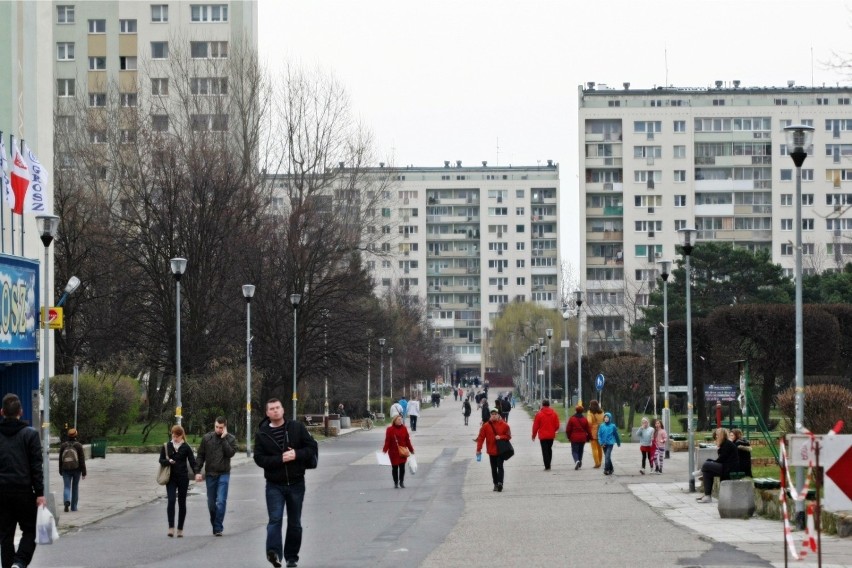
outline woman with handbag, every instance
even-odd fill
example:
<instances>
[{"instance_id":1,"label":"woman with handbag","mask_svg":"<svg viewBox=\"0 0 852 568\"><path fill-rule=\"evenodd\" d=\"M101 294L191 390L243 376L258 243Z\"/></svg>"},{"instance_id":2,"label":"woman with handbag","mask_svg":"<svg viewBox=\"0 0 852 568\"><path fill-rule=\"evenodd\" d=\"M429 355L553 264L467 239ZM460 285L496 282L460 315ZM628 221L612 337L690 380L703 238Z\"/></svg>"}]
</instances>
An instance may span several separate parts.
<instances>
[{"instance_id":1,"label":"woman with handbag","mask_svg":"<svg viewBox=\"0 0 852 568\"><path fill-rule=\"evenodd\" d=\"M175 536L175 504L177 500L178 511L177 537L183 537L183 530L186 513L186 500L190 475L196 468L196 462L192 448L185 442L185 433L181 425L174 425L171 430L171 441L164 445L160 453L160 465L170 467L169 481L166 485L168 502L167 507L167 518L169 526L167 536L171 537Z\"/></svg>"},{"instance_id":2,"label":"woman with handbag","mask_svg":"<svg viewBox=\"0 0 852 568\"><path fill-rule=\"evenodd\" d=\"M403 422L402 415L398 414L394 416L392 423L386 430L385 442L382 451L389 454L392 470L392 476L395 488L405 488L404 482L405 468L406 463L409 456L414 453L414 449L411 443L409 433Z\"/></svg>"},{"instance_id":3,"label":"woman with handbag","mask_svg":"<svg viewBox=\"0 0 852 568\"><path fill-rule=\"evenodd\" d=\"M491 466L492 479L494 486L493 491L501 492L503 488L504 476L504 462L514 454L511 444L511 432L508 424L502 418L497 408L490 410L490 419L482 425L478 436L476 440L477 444L476 453L479 458L484 442Z\"/></svg>"}]
</instances>

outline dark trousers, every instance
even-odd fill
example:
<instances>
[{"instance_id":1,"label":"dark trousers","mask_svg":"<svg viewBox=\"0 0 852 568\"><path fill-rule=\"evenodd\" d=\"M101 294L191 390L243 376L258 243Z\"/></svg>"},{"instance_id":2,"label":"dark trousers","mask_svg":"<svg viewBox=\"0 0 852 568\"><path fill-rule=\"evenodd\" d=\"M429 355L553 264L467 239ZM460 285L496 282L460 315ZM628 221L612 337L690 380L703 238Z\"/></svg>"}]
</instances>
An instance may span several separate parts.
<instances>
[{"instance_id":1,"label":"dark trousers","mask_svg":"<svg viewBox=\"0 0 852 568\"><path fill-rule=\"evenodd\" d=\"M174 528L175 524L175 504L177 500L178 512L178 521L177 526L178 530L183 530L186 513L186 501L189 481L188 478L180 478L172 477L166 486L167 492L167 518L169 528Z\"/></svg>"},{"instance_id":2,"label":"dark trousers","mask_svg":"<svg viewBox=\"0 0 852 568\"><path fill-rule=\"evenodd\" d=\"M501 416L505 422L508 422L509 414L509 412L501 412Z\"/></svg>"},{"instance_id":3,"label":"dark trousers","mask_svg":"<svg viewBox=\"0 0 852 568\"><path fill-rule=\"evenodd\" d=\"M724 476L726 473L723 465L711 460L706 460L701 469L703 476L704 493L707 497L711 495L714 482L714 478Z\"/></svg>"},{"instance_id":4,"label":"dark trousers","mask_svg":"<svg viewBox=\"0 0 852 568\"><path fill-rule=\"evenodd\" d=\"M498 456L489 455L489 458L491 469L493 483L496 485L502 485L504 480L504 459Z\"/></svg>"},{"instance_id":5,"label":"dark trousers","mask_svg":"<svg viewBox=\"0 0 852 568\"><path fill-rule=\"evenodd\" d=\"M577 462L582 463L582 461L584 450L585 442L571 442L572 456L576 464Z\"/></svg>"},{"instance_id":6,"label":"dark trousers","mask_svg":"<svg viewBox=\"0 0 852 568\"><path fill-rule=\"evenodd\" d=\"M401 482L404 482L405 470L405 463L398 465L392 465L392 477L395 485Z\"/></svg>"},{"instance_id":7,"label":"dark trousers","mask_svg":"<svg viewBox=\"0 0 852 568\"><path fill-rule=\"evenodd\" d=\"M0 556L3 568L9 568L13 563L17 562L26 566L30 564L36 548L35 539L35 531L37 511L36 498L32 491L11 491L0 488ZM14 544L16 525L20 525L22 535L16 552Z\"/></svg>"},{"instance_id":8,"label":"dark trousers","mask_svg":"<svg viewBox=\"0 0 852 568\"><path fill-rule=\"evenodd\" d=\"M554 441L553 439L546 440L542 439L540 441L542 455L545 469L550 469L552 460L552 448Z\"/></svg>"},{"instance_id":9,"label":"dark trousers","mask_svg":"<svg viewBox=\"0 0 852 568\"><path fill-rule=\"evenodd\" d=\"M266 550L275 552L279 558L283 558L289 561L298 561L302 538L301 514L305 491L305 481L297 484L289 485L267 482L266 487L266 497L268 516ZM282 548L282 529L285 506L286 506L287 522L286 536Z\"/></svg>"},{"instance_id":10,"label":"dark trousers","mask_svg":"<svg viewBox=\"0 0 852 568\"><path fill-rule=\"evenodd\" d=\"M417 415L410 415L409 418L410 426L412 431L416 431L417 427L417 423L418 417Z\"/></svg>"}]
</instances>

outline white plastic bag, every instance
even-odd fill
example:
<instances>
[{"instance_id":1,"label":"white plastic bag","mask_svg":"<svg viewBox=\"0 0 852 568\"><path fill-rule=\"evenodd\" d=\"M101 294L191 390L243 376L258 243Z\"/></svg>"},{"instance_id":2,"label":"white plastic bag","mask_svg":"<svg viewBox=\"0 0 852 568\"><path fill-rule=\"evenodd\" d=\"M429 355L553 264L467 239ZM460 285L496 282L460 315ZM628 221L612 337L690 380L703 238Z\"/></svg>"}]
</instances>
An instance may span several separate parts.
<instances>
[{"instance_id":1,"label":"white plastic bag","mask_svg":"<svg viewBox=\"0 0 852 568\"><path fill-rule=\"evenodd\" d=\"M50 511L46 506L38 507L36 529L36 544L43 545L52 544L59 539L59 534L57 530L54 517Z\"/></svg>"},{"instance_id":2,"label":"white plastic bag","mask_svg":"<svg viewBox=\"0 0 852 568\"><path fill-rule=\"evenodd\" d=\"M390 457L388 454L381 451L375 451L376 458L378 465L384 465L391 466Z\"/></svg>"},{"instance_id":3,"label":"white plastic bag","mask_svg":"<svg viewBox=\"0 0 852 568\"><path fill-rule=\"evenodd\" d=\"M408 463L409 470L412 475L416 474L418 466L416 458L414 454L412 454L408 457L407 461L407 465Z\"/></svg>"}]
</instances>

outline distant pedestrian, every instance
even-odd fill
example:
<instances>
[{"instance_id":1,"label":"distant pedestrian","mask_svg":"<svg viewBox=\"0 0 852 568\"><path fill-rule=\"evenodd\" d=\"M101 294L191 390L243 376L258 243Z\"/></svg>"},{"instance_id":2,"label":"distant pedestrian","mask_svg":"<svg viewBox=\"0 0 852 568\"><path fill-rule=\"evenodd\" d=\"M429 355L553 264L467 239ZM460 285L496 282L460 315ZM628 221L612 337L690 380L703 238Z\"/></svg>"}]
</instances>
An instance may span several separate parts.
<instances>
[{"instance_id":1,"label":"distant pedestrian","mask_svg":"<svg viewBox=\"0 0 852 568\"><path fill-rule=\"evenodd\" d=\"M78 433L77 428L70 428L67 432L67 440L59 446L59 472L63 479L64 491L64 512L78 511L79 491L80 478L85 479L87 473L85 461L85 455L82 444L77 441Z\"/></svg>"},{"instance_id":2,"label":"distant pedestrian","mask_svg":"<svg viewBox=\"0 0 852 568\"><path fill-rule=\"evenodd\" d=\"M747 477L752 477L751 453L752 449L748 440L743 437L743 433L741 429L732 429L731 433L734 443L738 450L738 471L742 472Z\"/></svg>"},{"instance_id":3,"label":"distant pedestrian","mask_svg":"<svg viewBox=\"0 0 852 568\"><path fill-rule=\"evenodd\" d=\"M420 412L420 402L419 398L413 398L408 404L407 409L411 431L414 432L417 430L417 424Z\"/></svg>"},{"instance_id":4,"label":"distant pedestrian","mask_svg":"<svg viewBox=\"0 0 852 568\"><path fill-rule=\"evenodd\" d=\"M477 444L476 451L477 456L480 454L484 442L486 446L486 451L489 456L492 478L494 485L493 491L502 492L504 480L504 459L498 454L497 447L497 440L511 440L511 432L508 424L502 420L500 413L495 409L490 410L490 418L481 426L479 434L476 440Z\"/></svg>"},{"instance_id":5,"label":"distant pedestrian","mask_svg":"<svg viewBox=\"0 0 852 568\"><path fill-rule=\"evenodd\" d=\"M453 389L454 400L458 401L458 389L454 388Z\"/></svg>"},{"instance_id":6,"label":"distant pedestrian","mask_svg":"<svg viewBox=\"0 0 852 568\"><path fill-rule=\"evenodd\" d=\"M604 419L604 413L596 399L589 402L589 408L587 416L591 432L591 446L594 463L594 468L600 468L603 460L603 451L598 439L598 430Z\"/></svg>"},{"instance_id":7,"label":"distant pedestrian","mask_svg":"<svg viewBox=\"0 0 852 568\"><path fill-rule=\"evenodd\" d=\"M507 395L503 397L500 401L500 407L499 407L501 415L504 421L508 422L510 412L512 407Z\"/></svg>"},{"instance_id":8,"label":"distant pedestrian","mask_svg":"<svg viewBox=\"0 0 852 568\"><path fill-rule=\"evenodd\" d=\"M405 470L405 466L409 455L414 453L414 449L411 443L408 431L403 422L401 414L394 417L391 425L387 427L384 445L382 451L388 454L391 464L391 468L392 478L394 482L394 488L405 488L404 482Z\"/></svg>"},{"instance_id":9,"label":"distant pedestrian","mask_svg":"<svg viewBox=\"0 0 852 568\"><path fill-rule=\"evenodd\" d=\"M598 429L598 441L603 449L604 457L604 475L610 475L615 471L611 460L611 455L614 445L620 447L621 443L619 432L617 426L612 422L612 413L606 412L604 415L604 420Z\"/></svg>"},{"instance_id":10,"label":"distant pedestrian","mask_svg":"<svg viewBox=\"0 0 852 568\"><path fill-rule=\"evenodd\" d=\"M408 415L408 401L406 397L402 396L399 401L400 406L402 407L402 411L401 414L403 418L403 422Z\"/></svg>"},{"instance_id":11,"label":"distant pedestrian","mask_svg":"<svg viewBox=\"0 0 852 568\"><path fill-rule=\"evenodd\" d=\"M732 471L738 471L739 464L738 457L739 452L735 444L728 437L728 431L723 428L718 428L715 432L715 442L718 448L717 454L717 458L714 460L709 459L705 461L700 470L693 473L694 476L703 478L704 496L697 499L701 503L712 503L712 491L715 477L721 478L725 477Z\"/></svg>"},{"instance_id":12,"label":"distant pedestrian","mask_svg":"<svg viewBox=\"0 0 852 568\"><path fill-rule=\"evenodd\" d=\"M345 410L344 404L340 403L337 408L337 412L339 416L344 417L348 416Z\"/></svg>"},{"instance_id":13,"label":"distant pedestrian","mask_svg":"<svg viewBox=\"0 0 852 568\"><path fill-rule=\"evenodd\" d=\"M481 421L481 425L487 424L490 420L490 411L487 400L486 398L483 398L480 403ZM495 407L495 411L499 412Z\"/></svg>"},{"instance_id":14,"label":"distant pedestrian","mask_svg":"<svg viewBox=\"0 0 852 568\"><path fill-rule=\"evenodd\" d=\"M472 411L471 405L468 397L463 401L463 407L464 425L469 425L469 417Z\"/></svg>"},{"instance_id":15,"label":"distant pedestrian","mask_svg":"<svg viewBox=\"0 0 852 568\"><path fill-rule=\"evenodd\" d=\"M545 470L551 469L553 443L560 426L559 418L557 414L550 406L549 400L542 400L542 407L536 415L533 422L532 431L532 441L538 436L540 443Z\"/></svg>"},{"instance_id":16,"label":"distant pedestrian","mask_svg":"<svg viewBox=\"0 0 852 568\"><path fill-rule=\"evenodd\" d=\"M186 502L189 480L189 472L196 469L195 457L192 449L186 442L184 429L179 425L174 425L171 429L171 440L160 451L160 464L170 466L170 474L169 481L166 486L167 494L167 505L168 537L175 537L175 505L177 500L178 512L177 531L176 536L179 538L183 537L183 530L187 511Z\"/></svg>"},{"instance_id":17,"label":"distant pedestrian","mask_svg":"<svg viewBox=\"0 0 852 568\"><path fill-rule=\"evenodd\" d=\"M402 406L399 402L394 402L390 408L390 417L392 420L397 416L404 416L404 410Z\"/></svg>"},{"instance_id":18,"label":"distant pedestrian","mask_svg":"<svg viewBox=\"0 0 852 568\"><path fill-rule=\"evenodd\" d=\"M575 470L582 468L582 461L585 443L591 440L591 430L587 419L584 415L584 407L579 403L575 408L575 414L569 418L566 428L566 434L571 444L572 456L575 463Z\"/></svg>"},{"instance_id":19,"label":"distant pedestrian","mask_svg":"<svg viewBox=\"0 0 852 568\"><path fill-rule=\"evenodd\" d=\"M285 420L285 411L279 399L273 398L266 401L266 418L261 421L255 437L254 462L264 470L266 504L268 515L265 546L267 560L276 568L280 568L282 556L288 567L297 567L302 538L301 513L306 489L305 473L309 465L316 467L318 456L318 446L304 424L294 419ZM282 547L282 532L285 507L287 517L286 534Z\"/></svg>"},{"instance_id":20,"label":"distant pedestrian","mask_svg":"<svg viewBox=\"0 0 852 568\"><path fill-rule=\"evenodd\" d=\"M655 423L654 444L656 448L655 463L654 472L658 474L662 474L668 435L661 420L657 419Z\"/></svg>"},{"instance_id":21,"label":"distant pedestrian","mask_svg":"<svg viewBox=\"0 0 852 568\"><path fill-rule=\"evenodd\" d=\"M637 435L639 439L639 447L641 455L641 465L640 474L644 475L646 467L646 458L652 468L653 466L653 459L654 429L650 426L648 418L644 417L641 420L641 426L637 431Z\"/></svg>"},{"instance_id":22,"label":"distant pedestrian","mask_svg":"<svg viewBox=\"0 0 852 568\"><path fill-rule=\"evenodd\" d=\"M44 489L42 446L37 432L21 420L22 412L21 401L17 395L10 393L3 396L1 413L4 418L0 422L0 485L0 549L3 567L24 568L31 563L35 550L37 508L47 506ZM13 546L17 526L22 530L17 550Z\"/></svg>"},{"instance_id":23,"label":"distant pedestrian","mask_svg":"<svg viewBox=\"0 0 852 568\"><path fill-rule=\"evenodd\" d=\"M227 431L227 421L225 417L220 416L215 419L214 430L204 435L198 449L195 480L199 483L202 479L201 470L205 468L205 476L208 507L213 536L222 536L224 529L223 525L226 508L230 477L230 460L236 453L236 438Z\"/></svg>"}]
</instances>

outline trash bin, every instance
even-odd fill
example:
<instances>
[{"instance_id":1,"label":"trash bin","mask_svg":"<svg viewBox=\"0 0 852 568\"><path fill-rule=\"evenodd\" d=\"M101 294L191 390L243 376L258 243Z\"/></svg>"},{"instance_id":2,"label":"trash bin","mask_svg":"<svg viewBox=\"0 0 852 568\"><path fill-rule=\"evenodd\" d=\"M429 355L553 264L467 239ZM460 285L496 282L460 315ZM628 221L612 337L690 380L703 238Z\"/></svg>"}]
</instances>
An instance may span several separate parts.
<instances>
[{"instance_id":1,"label":"trash bin","mask_svg":"<svg viewBox=\"0 0 852 568\"><path fill-rule=\"evenodd\" d=\"M91 458L105 458L107 449L107 438L94 438L91 443Z\"/></svg>"},{"instance_id":2,"label":"trash bin","mask_svg":"<svg viewBox=\"0 0 852 568\"><path fill-rule=\"evenodd\" d=\"M340 419L341 425L341 429L349 429L352 427L351 424L351 418L347 416L341 416Z\"/></svg>"}]
</instances>

